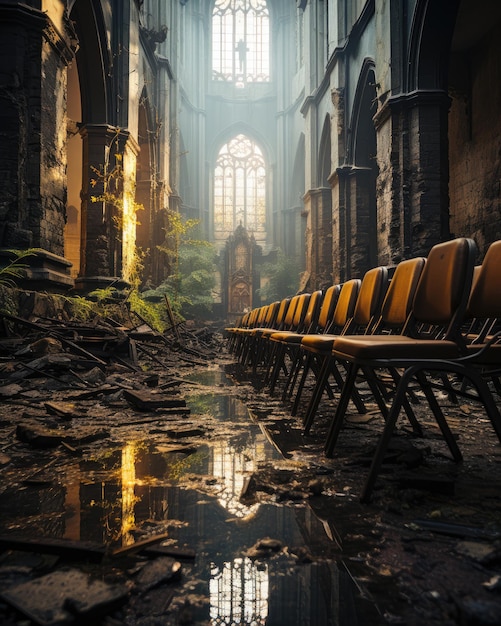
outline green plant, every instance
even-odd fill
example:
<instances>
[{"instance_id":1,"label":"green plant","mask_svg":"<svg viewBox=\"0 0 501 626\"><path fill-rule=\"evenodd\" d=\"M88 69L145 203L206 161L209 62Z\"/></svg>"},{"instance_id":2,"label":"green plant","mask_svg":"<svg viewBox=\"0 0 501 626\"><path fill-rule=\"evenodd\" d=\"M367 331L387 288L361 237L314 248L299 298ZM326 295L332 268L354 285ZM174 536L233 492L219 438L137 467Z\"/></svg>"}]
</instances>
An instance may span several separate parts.
<instances>
[{"instance_id":1,"label":"green plant","mask_svg":"<svg viewBox=\"0 0 501 626\"><path fill-rule=\"evenodd\" d=\"M296 259L286 256L279 248L276 253L276 260L265 263L262 267L261 272L263 279L264 285L258 292L264 302L271 302L275 300L280 300L296 292L298 287L300 269Z\"/></svg>"},{"instance_id":2,"label":"green plant","mask_svg":"<svg viewBox=\"0 0 501 626\"><path fill-rule=\"evenodd\" d=\"M13 258L5 266L0 268L0 284L12 287L16 287L16 280L23 279L26 275L26 269L30 266L27 264L22 262L25 258L36 255L41 250L37 248L32 248L25 250L21 250L9 249L4 251L9 256Z\"/></svg>"},{"instance_id":3,"label":"green plant","mask_svg":"<svg viewBox=\"0 0 501 626\"><path fill-rule=\"evenodd\" d=\"M117 128L109 150L107 161L100 168L91 167L95 177L90 180L91 187L98 190L97 195L91 195L91 202L104 204L106 211L108 227L121 247L120 253L121 259L121 272L124 279L130 282L138 276L141 266L141 258L135 243L138 211L144 210L144 206L136 201L136 188L134 164L133 159L125 159L120 144L122 129Z\"/></svg>"},{"instance_id":4,"label":"green plant","mask_svg":"<svg viewBox=\"0 0 501 626\"><path fill-rule=\"evenodd\" d=\"M157 288L156 292L162 292L167 295L175 313L184 318L206 318L212 314L213 294L215 283L215 249L213 245L206 241L190 236L200 221L192 219L183 219L179 213L171 211L169 215L169 226L166 237L170 247L159 246L159 250L166 254L170 261L171 271L170 275L166 282ZM149 293L148 297L154 297L154 293Z\"/></svg>"}]
</instances>

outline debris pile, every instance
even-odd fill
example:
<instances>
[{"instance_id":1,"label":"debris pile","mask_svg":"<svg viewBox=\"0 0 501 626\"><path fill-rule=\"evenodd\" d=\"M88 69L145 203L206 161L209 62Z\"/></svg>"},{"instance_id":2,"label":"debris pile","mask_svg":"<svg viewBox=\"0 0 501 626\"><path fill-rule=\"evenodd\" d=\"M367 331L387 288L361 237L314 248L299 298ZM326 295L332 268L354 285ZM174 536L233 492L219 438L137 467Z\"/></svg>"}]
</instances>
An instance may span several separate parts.
<instances>
[{"instance_id":1,"label":"debris pile","mask_svg":"<svg viewBox=\"0 0 501 626\"><path fill-rule=\"evenodd\" d=\"M204 428L190 423L190 411L182 394L183 371L213 361L220 347L219 331L208 328L190 330L189 325L178 326L170 333L160 334L143 319L130 327L97 316L91 324L41 317L27 319L2 312L0 316L0 400L2 407L0 422L0 466L4 477L0 490L3 501L24 490L57 485L57 470L70 457L90 459L93 446L114 445L127 439L132 429L162 428L167 442L172 439L176 450L183 451L177 440L183 436L204 435ZM8 515L3 515L0 524L0 622L5 626L19 623L19 611L37 625L84 623L112 614L125 604L149 602L155 588L177 582L182 575L182 562L196 557L191 548L160 544L168 537L150 529L151 535L136 533L135 542L118 549L82 541L42 538L35 527L9 525ZM166 611L174 594L163 594L159 615Z\"/></svg>"}]
</instances>

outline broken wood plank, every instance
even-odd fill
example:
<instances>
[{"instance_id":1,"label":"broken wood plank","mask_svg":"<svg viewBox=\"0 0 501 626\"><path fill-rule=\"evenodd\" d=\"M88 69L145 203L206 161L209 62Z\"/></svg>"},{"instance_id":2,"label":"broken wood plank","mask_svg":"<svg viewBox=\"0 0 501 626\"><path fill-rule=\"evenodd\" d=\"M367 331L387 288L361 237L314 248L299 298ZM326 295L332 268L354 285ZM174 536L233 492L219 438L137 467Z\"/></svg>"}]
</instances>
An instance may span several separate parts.
<instances>
[{"instance_id":1,"label":"broken wood plank","mask_svg":"<svg viewBox=\"0 0 501 626\"><path fill-rule=\"evenodd\" d=\"M119 557L139 552L148 547L155 544L165 540L170 537L169 533L164 533L152 536L136 542L132 544L113 550L111 554L112 557Z\"/></svg>"},{"instance_id":2,"label":"broken wood plank","mask_svg":"<svg viewBox=\"0 0 501 626\"><path fill-rule=\"evenodd\" d=\"M73 560L81 560L95 562L100 562L104 556L106 552L105 546L86 541L74 541L62 539L48 538L29 538L12 535L0 535L0 549L5 550L16 550L24 552L32 552L42 554L49 554L56 555L64 559Z\"/></svg>"},{"instance_id":3,"label":"broken wood plank","mask_svg":"<svg viewBox=\"0 0 501 626\"><path fill-rule=\"evenodd\" d=\"M148 557L169 556L179 560L193 560L196 556L195 550L188 548L181 548L173 546L166 546L161 545L157 546L151 546L141 550L140 554Z\"/></svg>"},{"instance_id":4,"label":"broken wood plank","mask_svg":"<svg viewBox=\"0 0 501 626\"><path fill-rule=\"evenodd\" d=\"M484 539L490 541L494 541L501 538L501 533L492 531L479 527L474 527L455 523L421 519L413 520L413 524L422 529L441 534L443 534L455 537L464 537L480 539Z\"/></svg>"},{"instance_id":5,"label":"broken wood plank","mask_svg":"<svg viewBox=\"0 0 501 626\"><path fill-rule=\"evenodd\" d=\"M163 556L153 561L147 562L142 568L136 578L136 585L141 592L146 592L164 583L180 579L182 564L174 558L167 556Z\"/></svg>"},{"instance_id":6,"label":"broken wood plank","mask_svg":"<svg viewBox=\"0 0 501 626\"><path fill-rule=\"evenodd\" d=\"M124 397L136 408L142 411L146 411L163 408L169 408L186 407L186 401L181 398L176 399L169 396L158 394L128 390L124 390Z\"/></svg>"},{"instance_id":7,"label":"broken wood plank","mask_svg":"<svg viewBox=\"0 0 501 626\"><path fill-rule=\"evenodd\" d=\"M19 424L16 429L16 435L19 440L30 445L32 448L39 449L47 449L59 446L64 436L54 431L37 427L32 427L27 425Z\"/></svg>"},{"instance_id":8,"label":"broken wood plank","mask_svg":"<svg viewBox=\"0 0 501 626\"><path fill-rule=\"evenodd\" d=\"M69 421L74 417L76 417L76 408L75 404L68 402L61 402L47 401L43 403L47 412L52 415L55 415Z\"/></svg>"}]
</instances>

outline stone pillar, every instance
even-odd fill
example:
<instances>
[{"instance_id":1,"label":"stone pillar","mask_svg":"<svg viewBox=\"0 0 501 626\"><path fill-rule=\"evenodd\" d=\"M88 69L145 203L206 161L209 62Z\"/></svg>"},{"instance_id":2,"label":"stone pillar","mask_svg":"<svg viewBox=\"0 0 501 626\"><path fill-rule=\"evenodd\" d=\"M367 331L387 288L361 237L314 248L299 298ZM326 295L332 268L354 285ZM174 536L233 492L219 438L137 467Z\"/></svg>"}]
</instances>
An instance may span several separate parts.
<instances>
[{"instance_id":1,"label":"stone pillar","mask_svg":"<svg viewBox=\"0 0 501 626\"><path fill-rule=\"evenodd\" d=\"M30 7L26 2L0 2L0 56L2 60L2 71L0 75L0 131L2 138L0 145L0 247L17 249L38 248L47 252L40 258L50 258L54 271L52 275L57 284L60 271L62 283L67 283L67 265L61 257L64 253L64 233L66 198L66 76L68 62L72 60L76 44L74 33L65 13L65 3L53 3L46 8L42 2L39 8ZM59 269L57 259L62 260Z\"/></svg>"},{"instance_id":2,"label":"stone pillar","mask_svg":"<svg viewBox=\"0 0 501 626\"><path fill-rule=\"evenodd\" d=\"M381 262L390 263L409 256L426 255L434 244L449 238L448 155L448 123L447 119L450 102L448 95L440 90L420 90L391 98L375 117L378 136L378 162L380 170L377 183L378 231Z\"/></svg>"},{"instance_id":3,"label":"stone pillar","mask_svg":"<svg viewBox=\"0 0 501 626\"><path fill-rule=\"evenodd\" d=\"M315 289L332 283L332 209L331 188L322 187L315 189L309 190L305 196L304 201L307 214L306 244L307 248L307 266L306 270L309 274L308 289Z\"/></svg>"},{"instance_id":4,"label":"stone pillar","mask_svg":"<svg viewBox=\"0 0 501 626\"><path fill-rule=\"evenodd\" d=\"M117 278L130 271L132 249L135 245L135 222L133 217L135 198L135 169L138 147L128 132L105 124L87 124L81 131L83 142L83 179L81 214L82 218L81 267L77 286L83 289L85 284L94 287L100 283L105 284Z\"/></svg>"}]
</instances>

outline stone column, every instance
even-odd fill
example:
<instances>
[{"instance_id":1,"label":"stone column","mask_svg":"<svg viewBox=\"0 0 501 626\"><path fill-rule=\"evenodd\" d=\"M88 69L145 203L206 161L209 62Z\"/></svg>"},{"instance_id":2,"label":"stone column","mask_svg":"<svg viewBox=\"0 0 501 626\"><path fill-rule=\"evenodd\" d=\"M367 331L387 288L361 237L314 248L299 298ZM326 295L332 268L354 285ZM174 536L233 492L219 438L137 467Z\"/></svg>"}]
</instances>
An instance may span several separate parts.
<instances>
[{"instance_id":1,"label":"stone column","mask_svg":"<svg viewBox=\"0 0 501 626\"><path fill-rule=\"evenodd\" d=\"M447 119L450 102L448 95L440 90L418 90L411 93L390 98L376 116L379 174L377 183L378 227L380 258L382 262L394 262L406 257L427 254L432 245L449 238L448 155L448 123Z\"/></svg>"},{"instance_id":2,"label":"stone column","mask_svg":"<svg viewBox=\"0 0 501 626\"><path fill-rule=\"evenodd\" d=\"M21 249L38 248L44 251L37 263L42 270L46 259L50 259L51 271L47 273L48 282L61 283L63 287L69 285L68 264L61 258L64 253L64 232L66 196L66 72L68 63L72 60L76 44L74 33L65 13L64 3L53 3L46 10L34 8L20 2L0 2L0 55L2 59L2 72L0 76L0 131L2 138L0 145L0 247ZM38 281L41 272L36 272Z\"/></svg>"},{"instance_id":3,"label":"stone column","mask_svg":"<svg viewBox=\"0 0 501 626\"><path fill-rule=\"evenodd\" d=\"M309 190L305 196L304 201L307 212L307 236L306 240L307 250L306 256L308 265L307 270L310 274L308 289L314 289L332 283L332 205L330 188L321 187L316 189Z\"/></svg>"},{"instance_id":4,"label":"stone column","mask_svg":"<svg viewBox=\"0 0 501 626\"><path fill-rule=\"evenodd\" d=\"M105 124L87 124L81 131L83 142L83 180L81 213L82 217L81 268L77 286L83 289L85 284L90 288L102 283L103 285L122 276L125 264L129 270L131 254L131 247L135 245L135 224L131 223L134 202L135 168L138 147L128 132Z\"/></svg>"}]
</instances>

